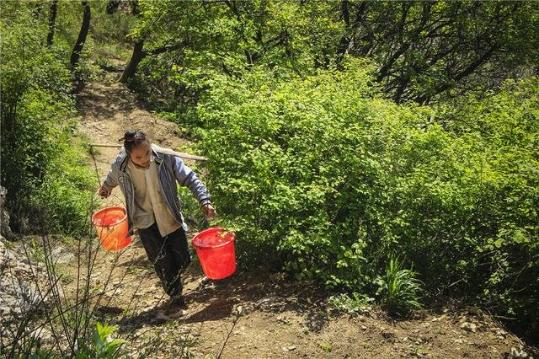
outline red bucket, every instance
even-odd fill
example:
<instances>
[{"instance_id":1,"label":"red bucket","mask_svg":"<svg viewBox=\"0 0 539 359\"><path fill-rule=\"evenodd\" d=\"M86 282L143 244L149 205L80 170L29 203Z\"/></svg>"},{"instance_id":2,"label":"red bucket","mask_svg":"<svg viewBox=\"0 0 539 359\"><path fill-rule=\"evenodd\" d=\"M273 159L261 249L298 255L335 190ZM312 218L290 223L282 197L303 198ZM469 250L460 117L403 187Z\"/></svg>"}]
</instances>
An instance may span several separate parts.
<instances>
[{"instance_id":1,"label":"red bucket","mask_svg":"<svg viewBox=\"0 0 539 359\"><path fill-rule=\"evenodd\" d=\"M128 227L126 210L121 207L108 207L95 212L92 216L92 222L100 239L101 245L105 250L115 252L125 248L131 243L132 239L128 235Z\"/></svg>"},{"instance_id":2,"label":"red bucket","mask_svg":"<svg viewBox=\"0 0 539 359\"><path fill-rule=\"evenodd\" d=\"M228 232L220 227L211 227L199 233L192 239L192 243L200 260L201 266L204 273L208 278L216 280L226 278L232 275L236 270L235 245L234 247L235 235L233 232Z\"/></svg>"}]
</instances>

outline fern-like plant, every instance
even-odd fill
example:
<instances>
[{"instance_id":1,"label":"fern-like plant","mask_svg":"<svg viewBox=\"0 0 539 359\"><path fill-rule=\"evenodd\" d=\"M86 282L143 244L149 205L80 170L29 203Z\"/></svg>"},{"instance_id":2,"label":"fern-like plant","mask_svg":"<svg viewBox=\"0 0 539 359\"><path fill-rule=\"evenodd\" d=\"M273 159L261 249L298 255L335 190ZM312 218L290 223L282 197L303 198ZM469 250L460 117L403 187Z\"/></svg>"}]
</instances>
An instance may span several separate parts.
<instances>
[{"instance_id":1,"label":"fern-like plant","mask_svg":"<svg viewBox=\"0 0 539 359\"><path fill-rule=\"evenodd\" d=\"M383 276L379 276L376 281L378 285L377 295L383 307L392 315L405 315L414 310L421 308L420 297L422 282L415 278L416 274L413 270L403 268L403 264L398 257L391 256Z\"/></svg>"}]
</instances>

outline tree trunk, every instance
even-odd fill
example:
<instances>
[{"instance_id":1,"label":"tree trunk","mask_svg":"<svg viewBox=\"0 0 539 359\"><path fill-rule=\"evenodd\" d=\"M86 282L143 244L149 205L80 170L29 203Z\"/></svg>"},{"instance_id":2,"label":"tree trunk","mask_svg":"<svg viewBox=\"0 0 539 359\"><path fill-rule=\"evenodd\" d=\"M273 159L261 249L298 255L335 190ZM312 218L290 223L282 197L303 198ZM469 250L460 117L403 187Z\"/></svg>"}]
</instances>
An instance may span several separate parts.
<instances>
[{"instance_id":1,"label":"tree trunk","mask_svg":"<svg viewBox=\"0 0 539 359\"><path fill-rule=\"evenodd\" d=\"M138 65L142 59L146 56L146 54L143 49L144 45L144 40L139 40L135 43L133 51L132 56L129 63L122 74L121 79L120 77L120 82L125 83L131 78L133 77L136 72Z\"/></svg>"},{"instance_id":2,"label":"tree trunk","mask_svg":"<svg viewBox=\"0 0 539 359\"><path fill-rule=\"evenodd\" d=\"M80 31L76 42L72 52L70 61L71 67L74 70L79 60L81 52L84 46L89 29L90 25L90 20L91 16L90 7L88 1L83 1L82 5L84 8L83 19Z\"/></svg>"},{"instance_id":3,"label":"tree trunk","mask_svg":"<svg viewBox=\"0 0 539 359\"><path fill-rule=\"evenodd\" d=\"M53 44L53 40L54 36L56 19L57 13L57 0L53 0L50 6L49 19L49 31L47 37L47 46L50 46L49 47Z\"/></svg>"}]
</instances>

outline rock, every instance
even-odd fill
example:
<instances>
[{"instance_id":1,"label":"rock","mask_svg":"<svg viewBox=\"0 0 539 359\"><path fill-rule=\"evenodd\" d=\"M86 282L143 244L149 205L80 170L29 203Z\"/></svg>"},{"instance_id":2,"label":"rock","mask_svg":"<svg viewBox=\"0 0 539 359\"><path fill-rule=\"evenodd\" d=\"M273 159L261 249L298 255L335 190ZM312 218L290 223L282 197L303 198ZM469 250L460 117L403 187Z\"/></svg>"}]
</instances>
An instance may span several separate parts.
<instances>
[{"instance_id":1,"label":"rock","mask_svg":"<svg viewBox=\"0 0 539 359\"><path fill-rule=\"evenodd\" d=\"M477 330L477 326L475 323L467 322L463 322L460 326L461 329L464 329L470 332L471 332L475 333Z\"/></svg>"},{"instance_id":2,"label":"rock","mask_svg":"<svg viewBox=\"0 0 539 359\"><path fill-rule=\"evenodd\" d=\"M283 347L282 346L283 351L288 352L288 351L292 351L296 349L296 346L294 345L289 345L291 346Z\"/></svg>"},{"instance_id":3,"label":"rock","mask_svg":"<svg viewBox=\"0 0 539 359\"><path fill-rule=\"evenodd\" d=\"M62 264L71 262L75 257L74 253L69 252L62 247L58 247L54 249L53 249L51 253L52 257L56 263Z\"/></svg>"},{"instance_id":4,"label":"rock","mask_svg":"<svg viewBox=\"0 0 539 359\"><path fill-rule=\"evenodd\" d=\"M524 358L530 358L530 356L522 349L524 348L519 348L511 347L510 351L507 356L507 358L511 359Z\"/></svg>"},{"instance_id":5,"label":"rock","mask_svg":"<svg viewBox=\"0 0 539 359\"><path fill-rule=\"evenodd\" d=\"M9 240L15 237L10 227L10 215L4 207L5 200L7 195L7 191L4 186L0 186L0 224L1 222L0 230L0 234L4 237Z\"/></svg>"},{"instance_id":6,"label":"rock","mask_svg":"<svg viewBox=\"0 0 539 359\"><path fill-rule=\"evenodd\" d=\"M442 315L438 317L434 317L431 321L432 322L437 322L447 318L448 316L445 314Z\"/></svg>"},{"instance_id":7,"label":"rock","mask_svg":"<svg viewBox=\"0 0 539 359\"><path fill-rule=\"evenodd\" d=\"M272 303L270 302L275 301L276 297L265 297L267 298L263 298L258 301L257 301L255 305L260 307Z\"/></svg>"},{"instance_id":8,"label":"rock","mask_svg":"<svg viewBox=\"0 0 539 359\"><path fill-rule=\"evenodd\" d=\"M7 245L4 238L0 237L0 267L2 274L0 278L0 327L13 323L13 319L22 314L25 314L28 310L41 301L40 294L35 283L35 273L39 271L39 266L34 264L27 260L23 260L26 256L16 243L12 245Z\"/></svg>"}]
</instances>

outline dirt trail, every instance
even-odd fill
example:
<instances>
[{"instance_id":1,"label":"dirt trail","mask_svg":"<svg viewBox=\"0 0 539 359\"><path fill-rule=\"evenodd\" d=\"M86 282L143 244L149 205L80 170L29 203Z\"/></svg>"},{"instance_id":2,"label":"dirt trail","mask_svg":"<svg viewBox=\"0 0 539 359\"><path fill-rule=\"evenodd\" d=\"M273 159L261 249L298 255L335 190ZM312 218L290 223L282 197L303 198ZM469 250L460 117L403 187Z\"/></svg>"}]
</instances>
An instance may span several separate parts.
<instances>
[{"instance_id":1,"label":"dirt trail","mask_svg":"<svg viewBox=\"0 0 539 359\"><path fill-rule=\"evenodd\" d=\"M80 134L87 138L90 143L97 144L121 144L118 140L123 137L125 130L142 129L149 135L153 142L164 147L175 149L183 149L187 141L181 138L178 126L171 122L160 119L149 112L141 108L134 94L112 76L108 75L102 81L88 84L78 96L78 108L84 116L78 129ZM117 148L96 147L96 156L98 171L102 179L107 173L113 160L118 152Z\"/></svg>"},{"instance_id":2,"label":"dirt trail","mask_svg":"<svg viewBox=\"0 0 539 359\"><path fill-rule=\"evenodd\" d=\"M258 275L239 273L231 279L216 283L205 281L196 260L185 273L184 290L189 306L186 315L176 319L165 316L162 308L166 299L151 265L138 241L119 256L100 251L91 279L92 287L96 290L106 289L107 293L100 304L99 311L119 326L120 334L130 342L125 348L133 358L147 353L149 357L178 358L182 352L196 358L278 358L300 357L307 358L389 358L412 357L451 358L502 358L518 351L523 345L517 337L507 332L486 315L448 308L435 312L423 312L415 319L393 321L375 309L364 315L351 316L333 313L327 303L327 298L310 285L287 280L279 275ZM155 142L170 148L184 150L187 143L175 124L160 119L140 106L131 92L111 78L106 78L99 82L88 84L79 97L79 107L83 115L78 131L95 143L116 143L126 128L140 128L146 130ZM102 148L96 158L100 175L104 177L117 150ZM121 201L118 189L112 200L103 202L103 206ZM108 282L107 277L112 270L112 276Z\"/></svg>"}]
</instances>

